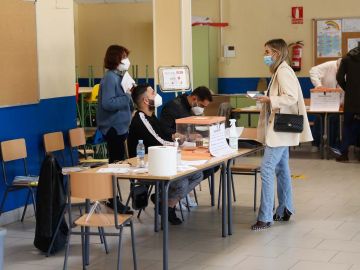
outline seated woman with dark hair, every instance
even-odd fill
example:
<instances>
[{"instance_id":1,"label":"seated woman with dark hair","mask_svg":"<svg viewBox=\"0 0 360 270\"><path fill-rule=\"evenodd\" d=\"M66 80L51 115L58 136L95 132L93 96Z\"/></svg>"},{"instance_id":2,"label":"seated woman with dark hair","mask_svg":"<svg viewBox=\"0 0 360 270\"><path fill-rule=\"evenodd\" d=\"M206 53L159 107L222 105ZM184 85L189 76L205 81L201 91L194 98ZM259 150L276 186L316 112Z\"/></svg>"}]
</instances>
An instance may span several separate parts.
<instances>
[{"instance_id":1,"label":"seated woman with dark hair","mask_svg":"<svg viewBox=\"0 0 360 270\"><path fill-rule=\"evenodd\" d=\"M174 142L166 140L161 130L160 122L156 117L154 113L156 107L161 106L162 102L161 96L159 96L149 85L138 85L132 91L132 98L137 107L137 111L134 116L131 122L127 144L128 142L129 157L136 157L136 148L139 140L143 140L145 147L145 151L147 154L149 146L168 145L174 145ZM200 183L203 179L203 174L200 172L192 175L185 179L170 184L169 191L169 198L168 202L169 206L169 215L168 219L171 224L178 225L182 223L180 219L176 216L175 209L176 204ZM176 136L174 132L172 136L173 141Z\"/></svg>"}]
</instances>

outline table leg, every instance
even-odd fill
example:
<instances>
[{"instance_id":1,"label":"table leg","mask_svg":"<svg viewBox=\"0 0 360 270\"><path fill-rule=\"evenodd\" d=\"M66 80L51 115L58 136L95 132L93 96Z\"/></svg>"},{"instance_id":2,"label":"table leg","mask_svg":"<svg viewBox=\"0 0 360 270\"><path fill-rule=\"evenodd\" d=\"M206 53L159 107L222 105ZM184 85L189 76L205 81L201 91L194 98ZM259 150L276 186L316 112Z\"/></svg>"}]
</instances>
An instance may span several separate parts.
<instances>
[{"instance_id":1,"label":"table leg","mask_svg":"<svg viewBox=\"0 0 360 270\"><path fill-rule=\"evenodd\" d=\"M162 208L163 206L162 212L163 232L163 270L168 270L168 191L170 183L171 182L168 182L162 181Z\"/></svg>"},{"instance_id":2,"label":"table leg","mask_svg":"<svg viewBox=\"0 0 360 270\"><path fill-rule=\"evenodd\" d=\"M211 174L210 179L211 196L211 206L215 206L215 178L214 174Z\"/></svg>"},{"instance_id":3,"label":"table leg","mask_svg":"<svg viewBox=\"0 0 360 270\"><path fill-rule=\"evenodd\" d=\"M324 128L324 118L322 114L319 114L318 116L320 119L320 130L321 134L320 143L320 154L321 159L324 159L324 131L325 133Z\"/></svg>"},{"instance_id":4,"label":"table leg","mask_svg":"<svg viewBox=\"0 0 360 270\"><path fill-rule=\"evenodd\" d=\"M328 137L329 132L328 131L328 115L329 114L325 113L324 118L324 159L328 159L329 142Z\"/></svg>"},{"instance_id":5,"label":"table leg","mask_svg":"<svg viewBox=\"0 0 360 270\"><path fill-rule=\"evenodd\" d=\"M156 181L155 186L155 208L154 225L154 231L157 232L159 231L159 217L158 219L159 213L159 183L160 182Z\"/></svg>"},{"instance_id":6,"label":"table leg","mask_svg":"<svg viewBox=\"0 0 360 270\"><path fill-rule=\"evenodd\" d=\"M226 166L224 162L221 167L222 179L222 237L226 237L227 236L226 217L227 212L226 203L226 188L227 184L226 171Z\"/></svg>"},{"instance_id":7,"label":"table leg","mask_svg":"<svg viewBox=\"0 0 360 270\"><path fill-rule=\"evenodd\" d=\"M227 170L227 181L226 179L227 185L227 199L228 217L228 235L232 235L232 218L233 220L232 213L232 190L231 171L231 164L233 160L231 159L227 161L226 172Z\"/></svg>"},{"instance_id":8,"label":"table leg","mask_svg":"<svg viewBox=\"0 0 360 270\"><path fill-rule=\"evenodd\" d=\"M251 125L251 113L248 113L248 126L250 129Z\"/></svg>"},{"instance_id":9,"label":"table leg","mask_svg":"<svg viewBox=\"0 0 360 270\"><path fill-rule=\"evenodd\" d=\"M89 233L90 231L90 227L85 227L85 261L85 265L89 265L90 263L89 256L90 258L90 237ZM85 208L85 212L88 213L89 213L90 209L90 200L88 199L86 199Z\"/></svg>"}]
</instances>

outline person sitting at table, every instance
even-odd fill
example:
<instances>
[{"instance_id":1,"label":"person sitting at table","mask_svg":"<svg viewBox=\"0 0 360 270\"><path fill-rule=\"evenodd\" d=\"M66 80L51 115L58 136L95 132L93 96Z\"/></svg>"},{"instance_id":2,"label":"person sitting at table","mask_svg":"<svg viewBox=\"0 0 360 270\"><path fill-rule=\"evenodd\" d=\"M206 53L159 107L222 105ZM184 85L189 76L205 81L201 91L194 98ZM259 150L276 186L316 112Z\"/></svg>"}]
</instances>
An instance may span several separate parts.
<instances>
[{"instance_id":1,"label":"person sitting at table","mask_svg":"<svg viewBox=\"0 0 360 270\"><path fill-rule=\"evenodd\" d=\"M213 100L211 91L206 86L200 86L195 89L189 94L183 94L168 102L163 106L160 117L161 128L164 135L167 140L171 139L172 134L176 133L176 119L199 115L203 115L205 109ZM204 179L206 179L215 172L218 171L219 167L215 167L214 169L210 169L203 171Z\"/></svg>"},{"instance_id":2,"label":"person sitting at table","mask_svg":"<svg viewBox=\"0 0 360 270\"><path fill-rule=\"evenodd\" d=\"M160 127L160 122L157 118L154 113L156 107L161 106L162 102L161 96L155 93L151 86L147 85L137 85L132 91L132 98L137 108L137 110L130 124L128 140L127 139L129 154L130 157L136 157L136 148L139 140L143 140L146 154L148 151L148 147L161 145L174 146L174 142L166 139ZM176 216L175 210L176 204L200 183L203 179L203 174L200 172L192 175L185 179L171 183L169 189L169 197L168 201L169 207L168 211L169 211L168 219L171 224L178 225L183 222ZM173 140L181 135L174 133L169 137ZM154 197L151 198L154 202Z\"/></svg>"},{"instance_id":3,"label":"person sitting at table","mask_svg":"<svg viewBox=\"0 0 360 270\"><path fill-rule=\"evenodd\" d=\"M310 78L312 83L316 89L327 88L339 88L339 85L336 79L336 75L339 68L341 61L341 57L340 59L325 62L321 64L315 66L311 68L309 72ZM314 121L314 125L312 129L313 136L314 140L312 143L313 147L312 148L312 152L317 152L319 148L321 138L320 123L321 120L317 117ZM339 119L338 118L334 119L330 119L331 123L331 127L330 134L333 135L329 137L330 141L330 145L335 145L336 141L336 135L339 128ZM343 102L343 94L342 96L342 104Z\"/></svg>"},{"instance_id":4,"label":"person sitting at table","mask_svg":"<svg viewBox=\"0 0 360 270\"><path fill-rule=\"evenodd\" d=\"M176 125L175 120L181 118L188 117L196 115L203 115L204 110L212 101L212 95L209 89L204 86L200 86L193 90L189 95L183 94L168 102L163 106L160 117L161 127L165 137L169 140L176 131Z\"/></svg>"}]
</instances>

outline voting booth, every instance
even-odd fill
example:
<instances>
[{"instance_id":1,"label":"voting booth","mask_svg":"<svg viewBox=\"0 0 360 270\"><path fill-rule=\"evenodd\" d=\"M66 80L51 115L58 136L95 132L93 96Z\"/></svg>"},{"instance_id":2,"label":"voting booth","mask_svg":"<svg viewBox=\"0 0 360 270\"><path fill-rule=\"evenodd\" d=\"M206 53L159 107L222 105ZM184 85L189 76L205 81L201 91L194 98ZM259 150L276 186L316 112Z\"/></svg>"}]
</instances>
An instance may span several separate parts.
<instances>
[{"instance_id":1,"label":"voting booth","mask_svg":"<svg viewBox=\"0 0 360 270\"><path fill-rule=\"evenodd\" d=\"M317 89L312 89L310 90L311 94L310 99L310 111L329 112L334 112L339 111L341 103L342 95L343 91L339 88L315 88Z\"/></svg>"}]
</instances>

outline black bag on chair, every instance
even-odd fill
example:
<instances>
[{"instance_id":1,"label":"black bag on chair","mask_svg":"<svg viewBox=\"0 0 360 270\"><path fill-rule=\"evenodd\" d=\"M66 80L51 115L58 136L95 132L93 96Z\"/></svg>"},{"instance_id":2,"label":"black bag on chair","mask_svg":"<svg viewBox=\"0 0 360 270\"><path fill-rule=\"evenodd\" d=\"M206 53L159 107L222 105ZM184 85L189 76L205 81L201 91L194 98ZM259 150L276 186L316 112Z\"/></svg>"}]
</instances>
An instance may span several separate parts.
<instances>
[{"instance_id":1,"label":"black bag on chair","mask_svg":"<svg viewBox=\"0 0 360 270\"><path fill-rule=\"evenodd\" d=\"M303 124L304 118L303 120L303 115L295 114L285 114L277 113L275 114L274 123L274 131L279 132L300 133L303 131Z\"/></svg>"},{"instance_id":2,"label":"black bag on chair","mask_svg":"<svg viewBox=\"0 0 360 270\"><path fill-rule=\"evenodd\" d=\"M132 204L132 208L135 210L139 210L147 207L148 203L148 186L146 185L135 185L131 187Z\"/></svg>"},{"instance_id":3,"label":"black bag on chair","mask_svg":"<svg viewBox=\"0 0 360 270\"><path fill-rule=\"evenodd\" d=\"M36 224L34 244L36 248L44 252L48 251L50 244L53 239L58 222L62 219L62 220L51 251L52 254L64 248L66 241L68 231L68 227L65 221L61 216L66 205L66 196L63 184L63 176L59 165L54 156L48 154L42 164L41 167L37 192L36 197Z\"/></svg>"}]
</instances>

